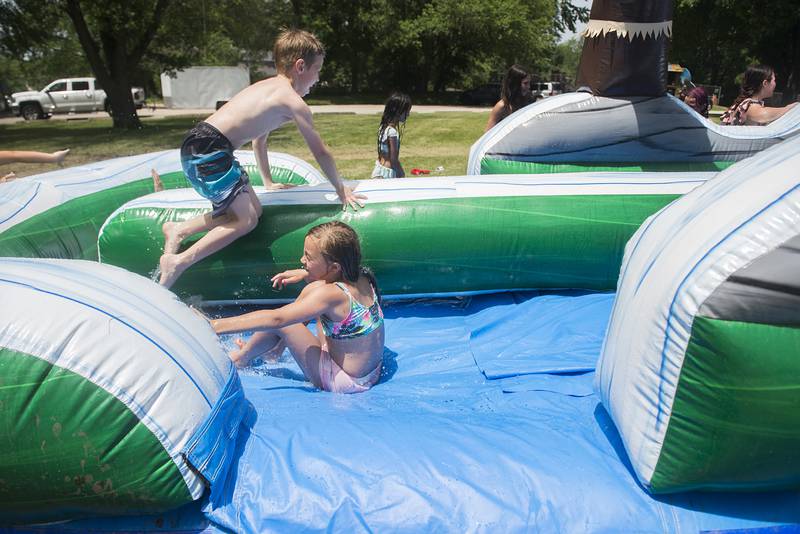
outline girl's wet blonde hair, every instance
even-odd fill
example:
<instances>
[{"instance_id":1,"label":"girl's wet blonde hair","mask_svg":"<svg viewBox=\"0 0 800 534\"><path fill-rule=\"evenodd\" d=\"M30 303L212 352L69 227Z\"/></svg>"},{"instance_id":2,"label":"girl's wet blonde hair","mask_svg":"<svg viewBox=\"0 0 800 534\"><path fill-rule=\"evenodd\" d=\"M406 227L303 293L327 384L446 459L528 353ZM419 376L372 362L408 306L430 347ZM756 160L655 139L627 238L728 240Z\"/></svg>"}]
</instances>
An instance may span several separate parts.
<instances>
[{"instance_id":1,"label":"girl's wet blonde hair","mask_svg":"<svg viewBox=\"0 0 800 534\"><path fill-rule=\"evenodd\" d=\"M361 275L366 276L380 300L380 294L375 276L369 268L361 265L361 250L359 238L354 229L348 225L339 221L332 221L312 227L306 235L316 240L323 256L327 261L337 263L341 266L342 278L351 283L356 283Z\"/></svg>"}]
</instances>

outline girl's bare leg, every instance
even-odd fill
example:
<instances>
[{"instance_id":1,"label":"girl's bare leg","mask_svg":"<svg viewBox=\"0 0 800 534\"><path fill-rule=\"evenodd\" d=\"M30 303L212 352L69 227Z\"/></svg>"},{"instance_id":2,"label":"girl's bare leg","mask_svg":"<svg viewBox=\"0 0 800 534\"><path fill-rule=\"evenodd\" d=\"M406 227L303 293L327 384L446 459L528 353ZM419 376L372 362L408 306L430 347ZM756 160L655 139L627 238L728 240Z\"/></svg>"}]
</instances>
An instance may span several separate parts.
<instances>
[{"instance_id":1,"label":"girl's bare leg","mask_svg":"<svg viewBox=\"0 0 800 534\"><path fill-rule=\"evenodd\" d=\"M246 367L255 357L262 356L267 361L272 363L276 362L282 353L286 346L279 334L271 332L256 332L246 343L239 338L235 342L240 349L230 352L230 358L237 367Z\"/></svg>"},{"instance_id":2,"label":"girl's bare leg","mask_svg":"<svg viewBox=\"0 0 800 534\"><path fill-rule=\"evenodd\" d=\"M302 324L294 324L275 331L287 345L292 355L309 381L313 383L315 387L322 389L322 385L319 373L319 365L321 349L320 339Z\"/></svg>"}]
</instances>

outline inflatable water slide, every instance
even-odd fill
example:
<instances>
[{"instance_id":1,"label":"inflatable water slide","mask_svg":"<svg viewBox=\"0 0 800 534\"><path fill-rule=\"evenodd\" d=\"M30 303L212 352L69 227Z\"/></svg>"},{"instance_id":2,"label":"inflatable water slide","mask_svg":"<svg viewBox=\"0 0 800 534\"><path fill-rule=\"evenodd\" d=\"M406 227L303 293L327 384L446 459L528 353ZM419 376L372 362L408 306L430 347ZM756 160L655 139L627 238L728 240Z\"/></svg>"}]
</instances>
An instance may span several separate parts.
<instances>
[{"instance_id":1,"label":"inflatable water slide","mask_svg":"<svg viewBox=\"0 0 800 534\"><path fill-rule=\"evenodd\" d=\"M0 184L0 525L21 532L530 532L794 532L800 522L800 311L796 273L800 271L800 139L788 134L719 133L712 151L702 156L655 132L641 136L663 106L683 112L682 105L665 97L659 74L671 25L670 2L594 2L581 69L610 64L625 73L624 57L642 58L625 76L589 77L592 93L556 97L530 107L570 108L569 117L599 104L573 125L589 124L600 108L622 110L610 124L626 142L580 148L580 158L529 160L543 173L447 177L440 179L360 181L356 189L369 197L363 210L343 213L334 192L310 165L271 154L272 174L303 185L286 191L257 190L266 210L256 230L187 271L171 292L150 280L163 246L160 225L208 210L207 203L183 185L176 151L134 156ZM226 357L237 338L218 337L186 301L214 304L206 312L223 315L293 298L294 293L271 291L268 276L298 263L306 228L335 218L358 229L365 257L391 301L385 304L386 343L382 380L368 392L351 396L323 393L312 387L290 355L237 372ZM550 148L568 154L567 133L555 131ZM151 167L163 175L167 190L152 193ZM528 133L516 114L500 125ZM252 153L236 154L252 172Z\"/></svg>"}]
</instances>

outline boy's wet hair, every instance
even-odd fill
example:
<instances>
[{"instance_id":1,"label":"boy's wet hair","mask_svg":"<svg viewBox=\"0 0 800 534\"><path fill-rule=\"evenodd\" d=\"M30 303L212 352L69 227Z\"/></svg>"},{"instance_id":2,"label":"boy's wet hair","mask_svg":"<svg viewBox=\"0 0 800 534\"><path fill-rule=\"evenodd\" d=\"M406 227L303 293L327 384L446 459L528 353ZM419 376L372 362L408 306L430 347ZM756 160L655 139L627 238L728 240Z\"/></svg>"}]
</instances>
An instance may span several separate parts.
<instances>
[{"instance_id":1,"label":"boy's wet hair","mask_svg":"<svg viewBox=\"0 0 800 534\"><path fill-rule=\"evenodd\" d=\"M303 30L295 29L285 29L278 36L275 42L273 54L276 68L279 73L285 74L290 71L295 62L299 59L303 59L309 66L315 61L317 57L325 55L324 48L321 42L311 33Z\"/></svg>"},{"instance_id":2,"label":"boy's wet hair","mask_svg":"<svg viewBox=\"0 0 800 534\"><path fill-rule=\"evenodd\" d=\"M370 269L361 265L361 249L358 235L352 227L339 221L331 221L312 227L306 235L317 240L322 255L327 261L337 263L341 266L342 277L350 283L356 283L362 274L366 276L375 290L380 301L380 295L376 279Z\"/></svg>"}]
</instances>

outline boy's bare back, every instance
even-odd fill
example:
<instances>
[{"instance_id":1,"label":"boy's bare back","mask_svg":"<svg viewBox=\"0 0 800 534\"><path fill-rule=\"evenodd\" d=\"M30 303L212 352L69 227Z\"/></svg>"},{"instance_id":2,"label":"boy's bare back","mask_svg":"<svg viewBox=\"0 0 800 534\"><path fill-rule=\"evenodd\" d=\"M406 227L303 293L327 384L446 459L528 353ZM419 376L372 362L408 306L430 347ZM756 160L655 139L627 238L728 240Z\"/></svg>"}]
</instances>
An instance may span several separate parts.
<instances>
[{"instance_id":1,"label":"boy's bare back","mask_svg":"<svg viewBox=\"0 0 800 534\"><path fill-rule=\"evenodd\" d=\"M293 88L289 79L279 75L253 84L243 90L221 108L205 120L226 136L234 147L238 148L250 141L269 133L287 122L294 120L298 111L307 109L307 105Z\"/></svg>"}]
</instances>

